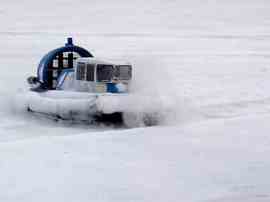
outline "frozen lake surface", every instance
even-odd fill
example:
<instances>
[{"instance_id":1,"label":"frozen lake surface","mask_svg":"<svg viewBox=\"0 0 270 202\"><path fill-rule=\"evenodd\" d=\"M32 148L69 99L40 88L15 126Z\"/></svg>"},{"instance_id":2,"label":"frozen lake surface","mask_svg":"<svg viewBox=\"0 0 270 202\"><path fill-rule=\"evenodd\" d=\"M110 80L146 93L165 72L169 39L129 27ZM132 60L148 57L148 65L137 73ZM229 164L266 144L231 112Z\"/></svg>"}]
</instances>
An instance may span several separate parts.
<instances>
[{"instance_id":1,"label":"frozen lake surface","mask_svg":"<svg viewBox=\"0 0 270 202\"><path fill-rule=\"evenodd\" d=\"M270 93L268 89L270 85L270 2L263 0L194 1L136 0L131 2L120 0L109 2L104 0L94 1L73 1L53 0L42 1L26 0L20 1L10 0L1 4L0 13L0 69L0 201L69 201L109 201L148 201L225 202L263 202L270 201L270 132ZM114 57L130 60L135 67L132 92L158 99L161 111L166 108L166 119L158 126L146 128L134 128L130 129L61 123L29 115L24 112L20 95L27 90L25 79L36 71L36 67L41 57L50 50L62 46L67 36L73 36L75 43L90 50L96 56L110 58ZM147 109L152 103L151 99L147 99L143 107Z\"/></svg>"}]
</instances>

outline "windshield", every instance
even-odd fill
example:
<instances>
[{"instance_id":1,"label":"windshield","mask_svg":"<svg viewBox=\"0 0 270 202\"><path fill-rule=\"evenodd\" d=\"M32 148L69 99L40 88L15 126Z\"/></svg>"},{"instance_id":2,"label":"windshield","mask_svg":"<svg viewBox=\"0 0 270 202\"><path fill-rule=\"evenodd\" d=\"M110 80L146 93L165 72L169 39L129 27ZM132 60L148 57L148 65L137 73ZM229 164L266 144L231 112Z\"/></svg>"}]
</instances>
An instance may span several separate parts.
<instances>
[{"instance_id":1,"label":"windshield","mask_svg":"<svg viewBox=\"0 0 270 202\"><path fill-rule=\"evenodd\" d=\"M98 82L107 81L111 81L111 80L113 76L113 67L112 65L108 65L98 64L97 67L97 80Z\"/></svg>"},{"instance_id":2,"label":"windshield","mask_svg":"<svg viewBox=\"0 0 270 202\"><path fill-rule=\"evenodd\" d=\"M130 80L132 75L132 69L130 65L118 65L120 66L116 66L115 69L114 76L121 80Z\"/></svg>"}]
</instances>

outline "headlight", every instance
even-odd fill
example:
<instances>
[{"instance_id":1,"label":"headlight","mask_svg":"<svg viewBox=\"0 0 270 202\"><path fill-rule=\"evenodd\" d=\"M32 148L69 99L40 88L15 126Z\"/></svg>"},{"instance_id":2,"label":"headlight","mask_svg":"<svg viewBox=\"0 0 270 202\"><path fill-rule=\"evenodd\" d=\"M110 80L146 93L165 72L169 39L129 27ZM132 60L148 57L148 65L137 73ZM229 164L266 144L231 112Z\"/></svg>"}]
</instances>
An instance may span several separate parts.
<instances>
[{"instance_id":1,"label":"headlight","mask_svg":"<svg viewBox=\"0 0 270 202\"><path fill-rule=\"evenodd\" d=\"M107 87L105 83L96 83L95 91L98 93L106 93L107 91Z\"/></svg>"}]
</instances>

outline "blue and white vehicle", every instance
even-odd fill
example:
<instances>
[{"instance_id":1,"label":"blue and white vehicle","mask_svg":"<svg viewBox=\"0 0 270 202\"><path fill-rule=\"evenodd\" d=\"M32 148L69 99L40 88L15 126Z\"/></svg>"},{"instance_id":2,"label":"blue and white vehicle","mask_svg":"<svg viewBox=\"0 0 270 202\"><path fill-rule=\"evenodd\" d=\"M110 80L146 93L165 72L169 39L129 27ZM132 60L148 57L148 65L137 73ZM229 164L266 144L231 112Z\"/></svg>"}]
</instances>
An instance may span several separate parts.
<instances>
[{"instance_id":1,"label":"blue and white vehicle","mask_svg":"<svg viewBox=\"0 0 270 202\"><path fill-rule=\"evenodd\" d=\"M117 61L105 60L94 58L92 54L83 48L73 45L71 38L68 38L67 44L63 47L54 50L45 55L42 59L38 67L37 73L37 77L29 77L27 82L31 85L27 103L27 110L35 113L47 115L56 119L81 121L100 122L123 123L123 111L127 112L128 104L124 104L124 100L129 98L129 87L132 77L132 67L130 63L121 61Z\"/></svg>"},{"instance_id":2,"label":"blue and white vehicle","mask_svg":"<svg viewBox=\"0 0 270 202\"><path fill-rule=\"evenodd\" d=\"M156 112L152 113L145 112L137 101L129 92L130 83L132 79L132 67L130 63L121 61L109 60L104 60L96 58L87 50L73 44L72 38L68 38L68 41L65 46L51 51L42 58L38 66L37 72L37 76L32 76L27 79L30 86L30 90L27 94L26 99L26 105L27 111L37 114L45 115L56 120L64 120L81 121L93 123L99 122L112 123L123 123L128 126L149 125L157 124ZM146 102L143 96L141 103Z\"/></svg>"}]
</instances>

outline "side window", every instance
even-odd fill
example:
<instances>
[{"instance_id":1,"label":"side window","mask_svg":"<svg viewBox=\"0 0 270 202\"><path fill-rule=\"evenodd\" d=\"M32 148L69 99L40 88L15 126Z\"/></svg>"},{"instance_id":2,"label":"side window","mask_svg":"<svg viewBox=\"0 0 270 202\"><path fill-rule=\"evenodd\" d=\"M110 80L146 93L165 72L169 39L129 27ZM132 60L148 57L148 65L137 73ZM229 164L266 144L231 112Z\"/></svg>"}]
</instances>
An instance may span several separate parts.
<instances>
[{"instance_id":1,"label":"side window","mask_svg":"<svg viewBox=\"0 0 270 202\"><path fill-rule=\"evenodd\" d=\"M98 64L97 67L97 81L101 82L104 81L102 82L107 81L111 81L111 80L113 76L113 72L114 70L112 65L110 65Z\"/></svg>"},{"instance_id":2,"label":"side window","mask_svg":"<svg viewBox=\"0 0 270 202\"><path fill-rule=\"evenodd\" d=\"M130 80L132 76L132 67L129 65L120 65L115 67L114 76L120 79L121 80Z\"/></svg>"},{"instance_id":3,"label":"side window","mask_svg":"<svg viewBox=\"0 0 270 202\"><path fill-rule=\"evenodd\" d=\"M86 71L86 67L85 63L78 63L77 66L76 79L79 80L85 80Z\"/></svg>"},{"instance_id":4,"label":"side window","mask_svg":"<svg viewBox=\"0 0 270 202\"><path fill-rule=\"evenodd\" d=\"M94 81L94 75L95 65L93 64L87 64L87 69L86 80L89 81Z\"/></svg>"}]
</instances>

